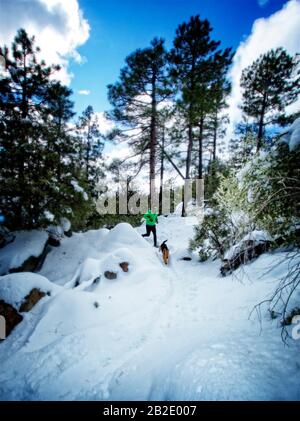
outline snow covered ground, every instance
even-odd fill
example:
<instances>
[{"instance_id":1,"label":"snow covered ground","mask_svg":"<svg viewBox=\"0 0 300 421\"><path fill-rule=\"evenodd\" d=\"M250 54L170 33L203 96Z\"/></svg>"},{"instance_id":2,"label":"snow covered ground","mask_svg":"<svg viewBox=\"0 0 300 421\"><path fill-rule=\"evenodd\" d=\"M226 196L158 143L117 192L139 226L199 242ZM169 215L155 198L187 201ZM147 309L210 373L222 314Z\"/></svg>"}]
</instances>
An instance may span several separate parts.
<instances>
[{"instance_id":1,"label":"snow covered ground","mask_svg":"<svg viewBox=\"0 0 300 421\"><path fill-rule=\"evenodd\" d=\"M247 400L300 399L300 341L291 341L288 348L282 343L278 321L263 317L262 327L256 318L249 319L249 314L255 304L268 296L287 269L284 253L266 254L225 279L219 276L220 262L199 263L196 257L187 251L189 240L192 236L195 219L172 216L159 218L158 231L159 243L167 239L171 256L169 267L164 266L158 250L152 247L152 238L144 239L139 235L145 231L144 227L134 229L127 224L121 224L110 231L104 229L75 234L70 238L64 238L61 246L50 251L39 275L25 275L36 277L30 282L49 291L49 281L56 284L50 296L46 296L28 313L24 313L24 319L0 346L0 399L117 400ZM20 299L20 288L16 293L18 297L12 297L13 289L7 291L15 276L24 276L17 274L0 278L0 296L4 287L11 303ZM107 270L117 272L117 280L108 280L102 274ZM129 272L125 274L119 266L122 261L129 262ZM182 261L189 255L192 261Z\"/></svg>"},{"instance_id":2,"label":"snow covered ground","mask_svg":"<svg viewBox=\"0 0 300 421\"><path fill-rule=\"evenodd\" d=\"M32 256L37 257L41 254L43 250L48 239L48 235L45 231L41 230L34 230L29 232L23 231L19 231L15 233L15 237L14 241L10 243L3 248L0 253L0 276L6 273L10 270L19 268L26 260Z\"/></svg>"}]
</instances>

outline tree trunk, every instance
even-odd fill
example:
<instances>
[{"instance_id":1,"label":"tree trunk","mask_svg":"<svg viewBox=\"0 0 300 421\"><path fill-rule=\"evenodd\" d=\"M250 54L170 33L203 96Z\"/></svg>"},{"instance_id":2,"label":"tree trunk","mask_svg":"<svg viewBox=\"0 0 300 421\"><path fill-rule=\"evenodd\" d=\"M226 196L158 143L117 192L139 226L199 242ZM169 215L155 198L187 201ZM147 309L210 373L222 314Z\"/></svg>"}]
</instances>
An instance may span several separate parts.
<instances>
[{"instance_id":1,"label":"tree trunk","mask_svg":"<svg viewBox=\"0 0 300 421\"><path fill-rule=\"evenodd\" d=\"M156 73L157 72L153 71L152 80L152 95L151 112L150 135L150 206L154 197L155 191L155 178L156 156L157 134L157 114L156 116L157 111L156 90Z\"/></svg>"},{"instance_id":2,"label":"tree trunk","mask_svg":"<svg viewBox=\"0 0 300 421\"><path fill-rule=\"evenodd\" d=\"M258 135L257 140L257 148L256 152L258 153L260 150L262 146L263 137L264 133L264 120L266 108L267 95L268 94L264 93L263 102L261 111L259 119Z\"/></svg>"},{"instance_id":3,"label":"tree trunk","mask_svg":"<svg viewBox=\"0 0 300 421\"><path fill-rule=\"evenodd\" d=\"M88 181L89 175L89 161L91 145L90 134L90 121L89 119L88 126L87 140L86 157L86 177Z\"/></svg>"},{"instance_id":4,"label":"tree trunk","mask_svg":"<svg viewBox=\"0 0 300 421\"><path fill-rule=\"evenodd\" d=\"M182 173L178 167L174 162L172 159L165 150L163 152L165 157L166 157L178 174L184 181L185 177ZM162 147L158 142L158 146L162 149Z\"/></svg>"},{"instance_id":5,"label":"tree trunk","mask_svg":"<svg viewBox=\"0 0 300 421\"><path fill-rule=\"evenodd\" d=\"M27 159L27 142L26 129L23 130L22 127L25 123L24 122L28 115L28 107L27 88L26 53L25 46L23 49L23 66L24 78L22 86L22 92L21 109L21 129L19 141L18 160L18 176L17 174L19 194L23 197L18 203L16 214L16 219L20 227L22 227L24 222L24 218L22 214L22 201L23 201L25 209L26 207L29 214L31 207L31 202L28 206L24 203L27 203L27 197L24 197L24 193L25 189L25 159Z\"/></svg>"},{"instance_id":6,"label":"tree trunk","mask_svg":"<svg viewBox=\"0 0 300 421\"><path fill-rule=\"evenodd\" d=\"M198 165L198 178L201 179L202 179L203 175L203 136L204 124L204 120L203 115L200 120L199 129L199 143L198 160L199 158Z\"/></svg>"},{"instance_id":7,"label":"tree trunk","mask_svg":"<svg viewBox=\"0 0 300 421\"><path fill-rule=\"evenodd\" d=\"M62 125L62 121L61 116L59 116L58 125L58 137L57 141L59 145L58 146L57 151L58 157L57 174L57 178L60 183L61 180L61 144L60 146L61 140L61 135L62 131L61 129Z\"/></svg>"},{"instance_id":8,"label":"tree trunk","mask_svg":"<svg viewBox=\"0 0 300 421\"><path fill-rule=\"evenodd\" d=\"M159 203L159 213L161 216L162 212L162 206L163 190L163 186L164 168L164 156L165 138L165 128L163 124L162 137L162 142L161 159L160 178L160 184Z\"/></svg>"},{"instance_id":9,"label":"tree trunk","mask_svg":"<svg viewBox=\"0 0 300 421\"><path fill-rule=\"evenodd\" d=\"M213 160L214 164L216 160L217 140L218 122L218 116L216 112L214 123L213 132Z\"/></svg>"},{"instance_id":10,"label":"tree trunk","mask_svg":"<svg viewBox=\"0 0 300 421\"><path fill-rule=\"evenodd\" d=\"M191 159L193 143L193 110L194 112L193 105L193 100L192 98L189 107L189 112L188 133L188 144L186 162L186 180L190 179L190 175ZM195 60L194 56L192 61L191 76L191 82L190 91L193 97L194 94L195 82L194 83L195 64ZM186 216L184 200L184 198L183 197L182 215L180 216L184 217Z\"/></svg>"}]
</instances>

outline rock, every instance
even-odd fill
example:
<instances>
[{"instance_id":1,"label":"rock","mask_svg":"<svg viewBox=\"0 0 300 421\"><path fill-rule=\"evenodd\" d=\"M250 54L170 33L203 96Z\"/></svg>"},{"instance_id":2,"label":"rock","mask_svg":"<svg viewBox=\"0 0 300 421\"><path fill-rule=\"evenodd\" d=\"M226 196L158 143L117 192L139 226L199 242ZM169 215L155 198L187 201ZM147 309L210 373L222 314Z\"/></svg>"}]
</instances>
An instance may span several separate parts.
<instances>
[{"instance_id":1,"label":"rock","mask_svg":"<svg viewBox=\"0 0 300 421\"><path fill-rule=\"evenodd\" d=\"M221 275L224 276L231 273L239 267L240 265L245 264L253 260L262 254L270 249L271 245L271 241L266 241L255 245L255 244L252 240L248 240L250 241L245 242L244 246L245 248L237 253L230 259L224 259L223 264L220 269Z\"/></svg>"},{"instance_id":2,"label":"rock","mask_svg":"<svg viewBox=\"0 0 300 421\"><path fill-rule=\"evenodd\" d=\"M60 246L60 243L62 239L64 236L64 230L62 226L55 225L51 225L47 227L47 231L49 235L49 245L56 247Z\"/></svg>"},{"instance_id":3,"label":"rock","mask_svg":"<svg viewBox=\"0 0 300 421\"><path fill-rule=\"evenodd\" d=\"M60 226L63 231L64 235L68 236L66 237L70 237L72 236L71 223L69 219L65 217L61 217L63 218L60 218Z\"/></svg>"},{"instance_id":4,"label":"rock","mask_svg":"<svg viewBox=\"0 0 300 421\"><path fill-rule=\"evenodd\" d=\"M100 282L101 276L99 276L94 279L92 284L95 285L96 285Z\"/></svg>"},{"instance_id":5,"label":"rock","mask_svg":"<svg viewBox=\"0 0 300 421\"><path fill-rule=\"evenodd\" d=\"M0 300L0 315L5 318L6 332L5 331L7 337L8 336L14 328L17 325L23 320L23 316L19 314L17 310L12 306L8 304L2 300Z\"/></svg>"},{"instance_id":6,"label":"rock","mask_svg":"<svg viewBox=\"0 0 300 421\"><path fill-rule=\"evenodd\" d=\"M45 293L41 291L36 288L33 288L29 294L25 297L25 301L21 304L19 311L22 312L27 312L31 310L40 300L42 298L46 295Z\"/></svg>"},{"instance_id":7,"label":"rock","mask_svg":"<svg viewBox=\"0 0 300 421\"><path fill-rule=\"evenodd\" d=\"M180 260L186 261L190 261L193 259L190 257L184 257Z\"/></svg>"},{"instance_id":8,"label":"rock","mask_svg":"<svg viewBox=\"0 0 300 421\"><path fill-rule=\"evenodd\" d=\"M129 263L127 262L121 262L119 265L123 271L124 272L128 272L129 270Z\"/></svg>"},{"instance_id":9,"label":"rock","mask_svg":"<svg viewBox=\"0 0 300 421\"><path fill-rule=\"evenodd\" d=\"M49 237L48 244L51 246L55 247L59 247L60 245L60 240L54 237L50 236Z\"/></svg>"},{"instance_id":10,"label":"rock","mask_svg":"<svg viewBox=\"0 0 300 421\"><path fill-rule=\"evenodd\" d=\"M113 280L117 278L117 273L110 271L106 271L105 270L104 275L107 279Z\"/></svg>"},{"instance_id":11,"label":"rock","mask_svg":"<svg viewBox=\"0 0 300 421\"><path fill-rule=\"evenodd\" d=\"M11 268L8 273L28 272L32 272L39 271L42 267L46 257L50 250L51 249L47 246L49 245L49 241L47 241L42 252L39 256L30 256L20 267L16 268Z\"/></svg>"}]
</instances>

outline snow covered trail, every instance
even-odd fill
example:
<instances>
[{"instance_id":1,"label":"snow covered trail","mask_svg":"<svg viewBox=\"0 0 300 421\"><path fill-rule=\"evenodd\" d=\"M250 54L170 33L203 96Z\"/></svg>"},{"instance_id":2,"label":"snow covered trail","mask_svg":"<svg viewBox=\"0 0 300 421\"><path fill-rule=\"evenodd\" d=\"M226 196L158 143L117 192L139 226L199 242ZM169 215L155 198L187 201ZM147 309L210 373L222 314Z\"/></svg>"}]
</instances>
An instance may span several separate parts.
<instances>
[{"instance_id":1,"label":"snow covered trail","mask_svg":"<svg viewBox=\"0 0 300 421\"><path fill-rule=\"evenodd\" d=\"M187 249L193 230L194 218L159 217L158 232L159 243L167 239L171 255L169 267L164 266L158 250L152 247L152 237L146 240L141 237L144 227L133 229L127 224L120 224L112 230L96 230L66 238L61 247L53 250L48 256L41 274L57 284L54 295L42 299L0 347L0 399L64 399L157 400L300 399L300 343L294 340L287 349L282 343L277 321L263 318L263 331L256 319L249 320L249 314L254 305L266 297L274 288L274 282L286 272L284 263L262 277L269 267L283 258L284 254L264 255L240 272L225 278L219 277L219 262L199 263L196 256L190 255ZM104 270L114 270L118 275L117 280L108 280L103 277ZM128 273L123 273L118 264L126 259L130 264ZM180 260L185 256L191 256L191 261ZM72 279L78 280L79 286L75 288ZM100 275L100 283L91 282Z\"/></svg>"},{"instance_id":2,"label":"snow covered trail","mask_svg":"<svg viewBox=\"0 0 300 421\"><path fill-rule=\"evenodd\" d=\"M150 337L134 360L126 362L115 375L110 387L112 399L132 399L132 389L131 385L135 385L135 392L138 399L159 400L201 400L258 399L262 400L277 399L300 399L300 372L299 343L294 350L294 360L290 361L290 355L285 354L276 324L264 326L263 336L257 321L248 320L250 312L255 304L259 301L259 296L264 298L275 289L272 281L252 285L252 275L256 279L268 270L274 262L274 256L264 256L257 262L246 268L245 273L222 279L219 274L219 265L214 262L199 264L194 255L191 262L182 261L182 256L190 256L187 251L189 238L193 236L193 218L183 220L175 216L169 216L167 220L161 216L158 231L159 243L167 239L171 255L169 272L165 280L170 279L172 286L172 293L163 308ZM293 386L289 387L284 380L289 367L289 380ZM146 366L146 379L144 376Z\"/></svg>"}]
</instances>

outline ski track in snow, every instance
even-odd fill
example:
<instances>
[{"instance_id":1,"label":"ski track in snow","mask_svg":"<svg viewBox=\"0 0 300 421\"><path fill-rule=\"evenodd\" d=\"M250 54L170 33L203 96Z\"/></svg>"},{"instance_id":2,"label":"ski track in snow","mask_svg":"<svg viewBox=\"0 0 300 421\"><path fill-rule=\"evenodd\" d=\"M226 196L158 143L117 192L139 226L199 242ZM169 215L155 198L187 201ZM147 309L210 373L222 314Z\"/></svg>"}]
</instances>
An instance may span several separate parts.
<instances>
[{"instance_id":1,"label":"ski track in snow","mask_svg":"<svg viewBox=\"0 0 300 421\"><path fill-rule=\"evenodd\" d=\"M124 244L118 253L109 249L88 250L86 255L97 260L106 253L109 262L116 258L115 253L126 256L125 248L134 249L132 274L122 274L114 284L100 284L99 291L90 292L83 282L76 290L64 287L46 302L40 302L1 346L3 350L0 360L4 368L0 375L0 399L119 400L163 400L300 399L300 344L295 341L287 348L282 344L277 321L263 320L263 331L257 320L248 318L251 308L274 290L274 277L280 277L280 269L267 275L265 280L258 280L259 276L278 260L277 256L265 255L244 268L245 275L220 278L218 262L199 263L194 255L190 262L179 260L188 254L188 243L193 234L193 219L174 216L160 217L158 227L158 243L167 239L171 257L169 266L165 266L157 249L147 246L146 241L152 246L152 237L145 240L138 237L145 231L143 226L135 230L139 235L131 238L134 244ZM52 265L61 259L60 266L67 262L58 248L50 258L41 272L51 280L59 279L61 286L71 279L71 269L67 267L63 270ZM100 302L100 316L90 309L95 300ZM77 268L84 264L84 256L78 255ZM92 232L87 234L94 242L98 234ZM107 232L102 232L100 237L105 244ZM78 317L79 310L84 317Z\"/></svg>"}]
</instances>

